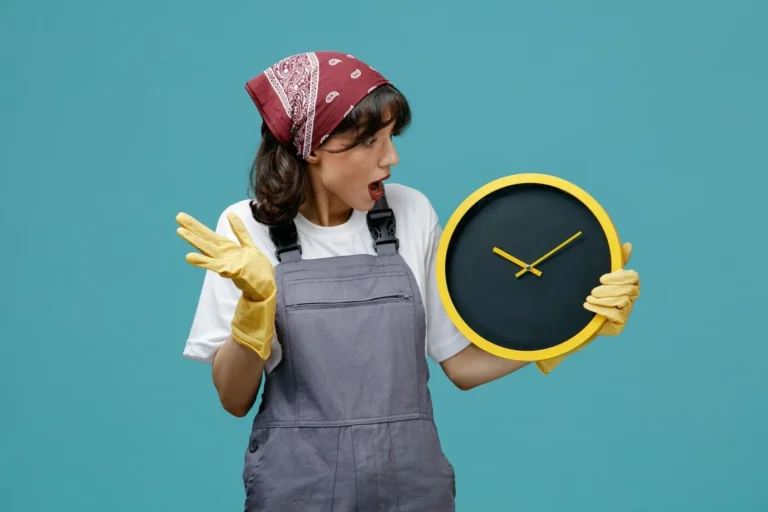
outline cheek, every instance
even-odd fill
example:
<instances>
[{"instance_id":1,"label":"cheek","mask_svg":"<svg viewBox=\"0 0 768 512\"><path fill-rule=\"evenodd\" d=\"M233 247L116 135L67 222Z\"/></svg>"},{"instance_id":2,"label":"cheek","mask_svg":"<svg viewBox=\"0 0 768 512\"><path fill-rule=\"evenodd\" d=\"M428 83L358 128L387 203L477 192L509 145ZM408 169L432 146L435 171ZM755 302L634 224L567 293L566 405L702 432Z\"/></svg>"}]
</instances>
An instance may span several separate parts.
<instances>
[{"instance_id":1,"label":"cheek","mask_svg":"<svg viewBox=\"0 0 768 512\"><path fill-rule=\"evenodd\" d=\"M363 184L367 184L367 180L369 174L367 165L363 158L354 158L355 155L350 154L346 157L333 162L329 162L329 166L323 171L323 181L324 185L339 195L344 195L344 191L353 188L357 188Z\"/></svg>"}]
</instances>

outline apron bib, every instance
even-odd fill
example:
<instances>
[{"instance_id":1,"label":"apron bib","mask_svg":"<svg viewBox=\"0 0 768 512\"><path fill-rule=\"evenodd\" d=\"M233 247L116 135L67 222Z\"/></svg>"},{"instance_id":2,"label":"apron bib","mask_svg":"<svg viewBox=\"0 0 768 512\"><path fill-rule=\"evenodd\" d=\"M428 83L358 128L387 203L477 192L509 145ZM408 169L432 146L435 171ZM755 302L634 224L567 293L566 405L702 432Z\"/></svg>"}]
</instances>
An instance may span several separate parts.
<instances>
[{"instance_id":1,"label":"apron bib","mask_svg":"<svg viewBox=\"0 0 768 512\"><path fill-rule=\"evenodd\" d=\"M277 286L276 328L282 347L282 360L266 377L263 395L246 451L243 478L246 492L245 511L303 511L402 511L454 512L455 474L441 447L433 418L431 398L427 385L429 374L425 353L425 311L415 277L398 251L394 217L383 197L368 214L368 222L378 253L303 260L294 224L270 229L280 263L274 267Z\"/></svg>"}]
</instances>

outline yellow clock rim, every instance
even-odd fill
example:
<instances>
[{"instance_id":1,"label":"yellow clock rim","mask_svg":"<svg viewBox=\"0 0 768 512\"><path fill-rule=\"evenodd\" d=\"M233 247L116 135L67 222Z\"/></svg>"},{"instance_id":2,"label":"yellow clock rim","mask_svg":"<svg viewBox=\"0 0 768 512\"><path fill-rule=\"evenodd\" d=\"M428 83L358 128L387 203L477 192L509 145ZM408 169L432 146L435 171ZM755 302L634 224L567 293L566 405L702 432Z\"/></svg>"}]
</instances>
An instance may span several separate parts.
<instances>
[{"instance_id":1,"label":"yellow clock rim","mask_svg":"<svg viewBox=\"0 0 768 512\"><path fill-rule=\"evenodd\" d=\"M476 333L461 317L455 307L448 291L445 266L448 247L455 231L463 217L476 203L490 194L506 187L521 184L536 184L552 186L573 196L586 206L597 219L607 239L610 251L611 272L623 268L623 255L617 230L606 211L593 197L580 187L564 179L550 175L538 173L521 173L498 178L481 187L468 196L455 210L445 225L438 247L436 266L439 296L449 317L461 334L473 343L486 351L503 358L524 361L536 361L556 357L567 353L593 338L603 326L607 319L596 314L582 330L572 337L555 346L540 350L528 351L521 351L500 347Z\"/></svg>"}]
</instances>

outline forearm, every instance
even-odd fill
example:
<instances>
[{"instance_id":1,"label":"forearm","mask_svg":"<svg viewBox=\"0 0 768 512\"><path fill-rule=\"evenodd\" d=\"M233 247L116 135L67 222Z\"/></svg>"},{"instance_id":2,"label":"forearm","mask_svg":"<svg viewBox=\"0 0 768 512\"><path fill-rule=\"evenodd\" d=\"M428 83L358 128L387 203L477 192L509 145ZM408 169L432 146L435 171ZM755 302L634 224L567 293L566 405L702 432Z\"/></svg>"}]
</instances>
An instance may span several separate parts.
<instances>
[{"instance_id":1,"label":"forearm","mask_svg":"<svg viewBox=\"0 0 768 512\"><path fill-rule=\"evenodd\" d=\"M230 338L218 351L213 362L213 380L218 393L221 404L230 414L239 417L245 416L254 404L261 381L265 361L252 350L241 345Z\"/></svg>"},{"instance_id":2,"label":"forearm","mask_svg":"<svg viewBox=\"0 0 768 512\"><path fill-rule=\"evenodd\" d=\"M470 345L454 356L442 362L441 366L448 377L456 386L463 390L468 390L483 384L493 381L509 374L529 364L529 362L504 359L483 350L474 345Z\"/></svg>"}]
</instances>

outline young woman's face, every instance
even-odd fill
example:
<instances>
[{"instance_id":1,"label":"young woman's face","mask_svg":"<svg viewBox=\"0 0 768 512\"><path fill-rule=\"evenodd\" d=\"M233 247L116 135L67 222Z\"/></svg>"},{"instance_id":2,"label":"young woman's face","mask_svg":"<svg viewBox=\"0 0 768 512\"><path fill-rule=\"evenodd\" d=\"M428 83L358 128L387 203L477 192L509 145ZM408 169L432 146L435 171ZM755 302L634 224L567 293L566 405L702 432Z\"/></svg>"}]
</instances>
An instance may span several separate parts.
<instances>
[{"instance_id":1,"label":"young woman's face","mask_svg":"<svg viewBox=\"0 0 768 512\"><path fill-rule=\"evenodd\" d=\"M337 153L324 150L336 151L341 150L353 142L354 134L336 136L329 139L315 154L310 161L313 165L315 177L313 181L319 181L325 189L348 206L361 211L366 211L372 208L375 202L382 194L382 181L390 178L391 168L398 164L398 156L392 140L392 123L382 129L373 136L351 149Z\"/></svg>"}]
</instances>

